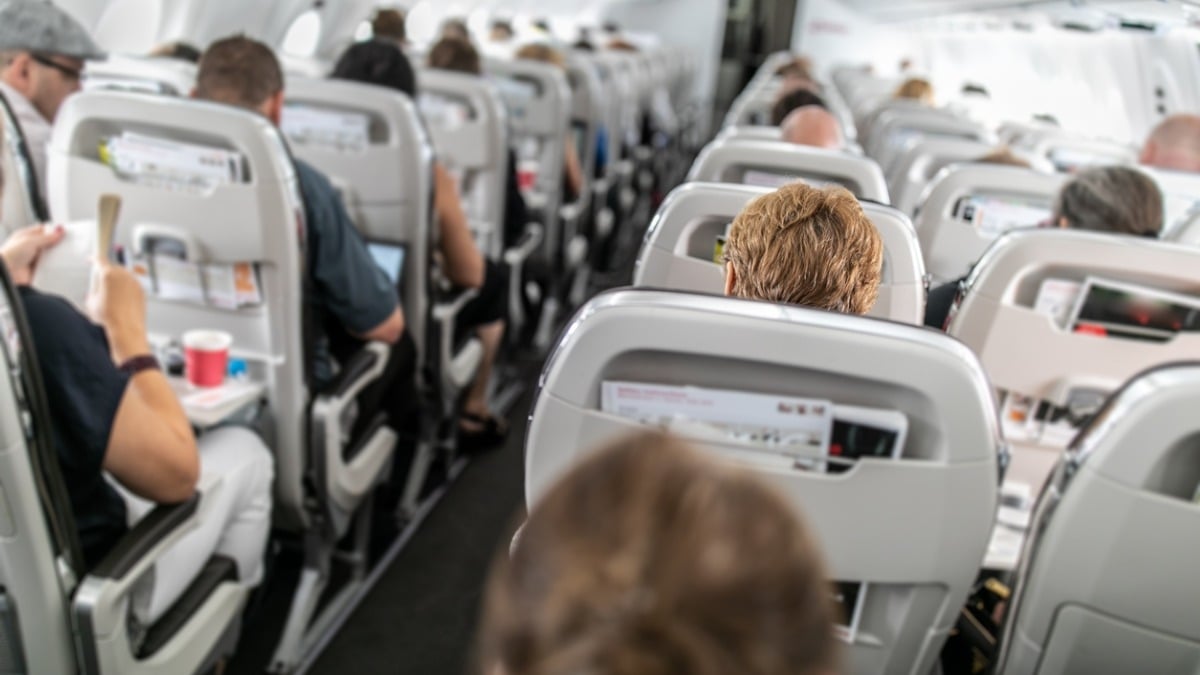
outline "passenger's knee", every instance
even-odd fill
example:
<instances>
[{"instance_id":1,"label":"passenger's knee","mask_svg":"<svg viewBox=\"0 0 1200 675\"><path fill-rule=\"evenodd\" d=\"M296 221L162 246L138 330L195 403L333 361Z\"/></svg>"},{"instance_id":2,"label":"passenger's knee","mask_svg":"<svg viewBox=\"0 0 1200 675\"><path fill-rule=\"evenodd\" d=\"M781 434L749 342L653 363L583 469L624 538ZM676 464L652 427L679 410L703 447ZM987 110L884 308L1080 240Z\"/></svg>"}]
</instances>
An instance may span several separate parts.
<instances>
[{"instance_id":1,"label":"passenger's knee","mask_svg":"<svg viewBox=\"0 0 1200 675\"><path fill-rule=\"evenodd\" d=\"M234 480L252 490L269 495L274 475L274 457L258 435L248 429L240 427L222 427L203 434L199 441L202 469L206 473L219 473L223 478Z\"/></svg>"}]
</instances>

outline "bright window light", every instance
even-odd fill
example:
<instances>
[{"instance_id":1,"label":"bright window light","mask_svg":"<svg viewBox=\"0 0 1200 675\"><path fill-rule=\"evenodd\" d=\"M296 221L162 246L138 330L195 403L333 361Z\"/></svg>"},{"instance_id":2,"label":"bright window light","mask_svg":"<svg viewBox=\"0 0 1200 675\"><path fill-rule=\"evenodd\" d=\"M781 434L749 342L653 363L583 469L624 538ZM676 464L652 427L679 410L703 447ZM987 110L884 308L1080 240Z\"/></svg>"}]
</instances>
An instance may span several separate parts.
<instances>
[{"instance_id":1,"label":"bright window light","mask_svg":"<svg viewBox=\"0 0 1200 675\"><path fill-rule=\"evenodd\" d=\"M286 33L282 46L284 52L298 56L310 56L314 55L318 46L321 30L321 19L318 10L309 10L298 16Z\"/></svg>"},{"instance_id":2,"label":"bright window light","mask_svg":"<svg viewBox=\"0 0 1200 675\"><path fill-rule=\"evenodd\" d=\"M366 41L373 38L373 28L371 22L367 20L363 20L358 26L354 34L355 41Z\"/></svg>"},{"instance_id":3,"label":"bright window light","mask_svg":"<svg viewBox=\"0 0 1200 675\"><path fill-rule=\"evenodd\" d=\"M490 30L491 16L491 11L486 7L479 7L470 13L467 19L468 28L474 36L487 36Z\"/></svg>"},{"instance_id":4,"label":"bright window light","mask_svg":"<svg viewBox=\"0 0 1200 675\"><path fill-rule=\"evenodd\" d=\"M410 10L406 17L406 31L411 41L419 44L433 41L437 37L439 26L439 20L431 3L426 0L419 3Z\"/></svg>"}]
</instances>

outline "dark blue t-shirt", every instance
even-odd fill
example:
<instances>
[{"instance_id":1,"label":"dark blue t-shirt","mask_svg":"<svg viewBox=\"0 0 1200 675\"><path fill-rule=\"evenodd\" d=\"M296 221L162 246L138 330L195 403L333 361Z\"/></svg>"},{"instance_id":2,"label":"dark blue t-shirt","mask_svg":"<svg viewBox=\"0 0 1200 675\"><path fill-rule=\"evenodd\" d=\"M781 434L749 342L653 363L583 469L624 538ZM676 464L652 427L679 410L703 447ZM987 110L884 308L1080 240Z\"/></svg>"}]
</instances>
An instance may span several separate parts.
<instances>
[{"instance_id":1,"label":"dark blue t-shirt","mask_svg":"<svg viewBox=\"0 0 1200 675\"><path fill-rule=\"evenodd\" d=\"M308 255L308 271L313 283L314 325L329 333L339 327L354 335L364 334L387 319L399 304L395 286L370 255L362 238L348 215L337 191L325 176L302 160L296 160L295 164L306 217L306 243ZM318 345L317 381L327 378L322 362L324 349ZM338 326L330 326L331 318Z\"/></svg>"},{"instance_id":2,"label":"dark blue t-shirt","mask_svg":"<svg viewBox=\"0 0 1200 675\"><path fill-rule=\"evenodd\" d=\"M129 378L114 365L105 333L61 297L44 294L27 287L20 287L19 291L28 321L47 397L54 444L60 468L73 510L86 563L89 568L99 562L127 530L125 502L104 478L102 468L116 413Z\"/></svg>"}]
</instances>

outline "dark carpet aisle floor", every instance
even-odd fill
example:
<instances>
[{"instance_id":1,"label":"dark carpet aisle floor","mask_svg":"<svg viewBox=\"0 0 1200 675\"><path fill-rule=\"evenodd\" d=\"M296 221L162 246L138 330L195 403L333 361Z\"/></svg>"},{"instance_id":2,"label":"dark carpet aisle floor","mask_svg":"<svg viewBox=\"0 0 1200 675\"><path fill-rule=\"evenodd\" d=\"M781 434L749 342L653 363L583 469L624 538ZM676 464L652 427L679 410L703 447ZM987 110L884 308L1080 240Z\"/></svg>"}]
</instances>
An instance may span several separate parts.
<instances>
[{"instance_id":1,"label":"dark carpet aisle floor","mask_svg":"<svg viewBox=\"0 0 1200 675\"><path fill-rule=\"evenodd\" d=\"M312 675L374 674L451 675L474 674L474 650L480 602L488 568L501 543L506 546L524 513L524 434L542 363L539 359L520 363L520 374L527 387L508 415L511 431L504 448L473 459L372 591L308 671ZM599 289L629 284L634 261L632 253L619 262L612 272L592 278L593 287ZM635 252L641 230L632 234L626 247Z\"/></svg>"},{"instance_id":2,"label":"dark carpet aisle floor","mask_svg":"<svg viewBox=\"0 0 1200 675\"><path fill-rule=\"evenodd\" d=\"M523 446L526 421L540 364L530 364L523 368L528 386L509 414L511 430L505 447L473 459L371 592L308 672L315 675L341 673L374 674L462 675L471 663L480 598L488 566L501 542L508 542L523 510Z\"/></svg>"}]
</instances>

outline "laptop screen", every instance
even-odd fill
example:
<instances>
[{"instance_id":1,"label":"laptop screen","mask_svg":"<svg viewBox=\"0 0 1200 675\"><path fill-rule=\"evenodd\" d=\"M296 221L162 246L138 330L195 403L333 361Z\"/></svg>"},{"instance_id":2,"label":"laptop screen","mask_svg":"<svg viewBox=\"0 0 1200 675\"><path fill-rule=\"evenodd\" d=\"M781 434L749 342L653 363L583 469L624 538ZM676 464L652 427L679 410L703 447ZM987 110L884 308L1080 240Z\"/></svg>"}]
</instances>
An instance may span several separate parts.
<instances>
[{"instance_id":1,"label":"laptop screen","mask_svg":"<svg viewBox=\"0 0 1200 675\"><path fill-rule=\"evenodd\" d=\"M370 254L379 268L384 272L397 288L401 286L404 276L404 268L407 250L405 245L393 243L368 242L367 247Z\"/></svg>"}]
</instances>

